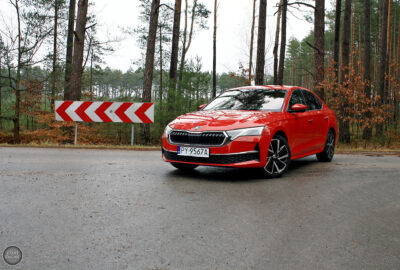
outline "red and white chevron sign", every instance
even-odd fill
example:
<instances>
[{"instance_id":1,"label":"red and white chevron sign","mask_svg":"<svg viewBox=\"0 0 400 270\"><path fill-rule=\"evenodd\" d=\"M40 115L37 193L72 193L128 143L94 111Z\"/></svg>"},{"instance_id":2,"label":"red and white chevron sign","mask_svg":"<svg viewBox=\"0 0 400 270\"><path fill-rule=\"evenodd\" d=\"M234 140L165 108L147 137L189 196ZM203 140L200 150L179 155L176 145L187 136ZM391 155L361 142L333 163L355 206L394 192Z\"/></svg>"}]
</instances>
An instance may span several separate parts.
<instances>
[{"instance_id":1,"label":"red and white chevron sign","mask_svg":"<svg viewBox=\"0 0 400 270\"><path fill-rule=\"evenodd\" d=\"M91 122L112 122L135 123L154 123L154 103L136 103L114 102L102 102L80 101L55 101L55 112L57 121Z\"/></svg>"}]
</instances>

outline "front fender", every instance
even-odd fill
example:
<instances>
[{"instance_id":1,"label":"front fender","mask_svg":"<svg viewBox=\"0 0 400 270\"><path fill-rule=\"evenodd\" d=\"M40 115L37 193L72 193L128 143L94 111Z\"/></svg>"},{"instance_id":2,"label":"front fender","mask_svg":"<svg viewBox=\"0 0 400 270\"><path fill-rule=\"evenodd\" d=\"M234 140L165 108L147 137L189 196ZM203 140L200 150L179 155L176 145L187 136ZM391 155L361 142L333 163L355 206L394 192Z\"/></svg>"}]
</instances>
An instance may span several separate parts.
<instances>
[{"instance_id":1,"label":"front fender","mask_svg":"<svg viewBox=\"0 0 400 270\"><path fill-rule=\"evenodd\" d=\"M260 142L260 161L265 165L267 160L268 154L268 150L271 140L278 132L282 132L285 134L290 146L289 138L287 130L285 126L287 120L279 120L281 121L277 121L270 123L268 123L265 127L262 138Z\"/></svg>"}]
</instances>

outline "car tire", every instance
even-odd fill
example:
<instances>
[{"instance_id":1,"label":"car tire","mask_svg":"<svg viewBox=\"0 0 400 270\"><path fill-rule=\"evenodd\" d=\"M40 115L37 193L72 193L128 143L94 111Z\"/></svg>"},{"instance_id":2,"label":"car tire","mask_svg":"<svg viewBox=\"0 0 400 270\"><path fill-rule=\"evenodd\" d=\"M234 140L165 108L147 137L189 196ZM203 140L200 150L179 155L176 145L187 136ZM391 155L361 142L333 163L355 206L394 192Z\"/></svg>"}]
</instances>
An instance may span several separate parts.
<instances>
[{"instance_id":1,"label":"car tire","mask_svg":"<svg viewBox=\"0 0 400 270\"><path fill-rule=\"evenodd\" d=\"M284 137L279 135L275 135L271 140L270 144L268 148L268 153L266 165L263 168L263 173L266 178L274 178L281 177L288 169L290 165L291 161L291 153L289 145L287 141Z\"/></svg>"},{"instance_id":2,"label":"car tire","mask_svg":"<svg viewBox=\"0 0 400 270\"><path fill-rule=\"evenodd\" d=\"M198 168L198 165L182 163L171 163L171 165L180 170L185 171L190 171L196 168L197 166Z\"/></svg>"},{"instance_id":3,"label":"car tire","mask_svg":"<svg viewBox=\"0 0 400 270\"><path fill-rule=\"evenodd\" d=\"M329 130L324 148L325 149L321 152L316 154L318 161L323 162L329 162L333 159L335 148L335 135L332 129L330 130Z\"/></svg>"}]
</instances>

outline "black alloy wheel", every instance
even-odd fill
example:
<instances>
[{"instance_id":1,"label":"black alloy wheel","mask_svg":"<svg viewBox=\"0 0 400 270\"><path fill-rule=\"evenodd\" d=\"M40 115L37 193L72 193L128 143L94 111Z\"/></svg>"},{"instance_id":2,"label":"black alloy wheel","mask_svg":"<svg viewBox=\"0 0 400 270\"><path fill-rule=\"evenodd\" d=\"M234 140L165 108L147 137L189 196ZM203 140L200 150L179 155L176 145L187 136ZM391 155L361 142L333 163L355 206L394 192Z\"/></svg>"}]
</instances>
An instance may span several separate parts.
<instances>
[{"instance_id":1,"label":"black alloy wheel","mask_svg":"<svg viewBox=\"0 0 400 270\"><path fill-rule=\"evenodd\" d=\"M266 164L263 169L264 175L268 178L276 178L282 176L286 172L289 167L291 160L291 153L290 148L286 139L279 135L275 135L271 141L268 150L268 155Z\"/></svg>"},{"instance_id":2,"label":"black alloy wheel","mask_svg":"<svg viewBox=\"0 0 400 270\"><path fill-rule=\"evenodd\" d=\"M323 162L330 162L333 158L335 151L335 135L332 129L328 131L328 133L324 149L323 151L317 154L316 154L318 161Z\"/></svg>"}]
</instances>

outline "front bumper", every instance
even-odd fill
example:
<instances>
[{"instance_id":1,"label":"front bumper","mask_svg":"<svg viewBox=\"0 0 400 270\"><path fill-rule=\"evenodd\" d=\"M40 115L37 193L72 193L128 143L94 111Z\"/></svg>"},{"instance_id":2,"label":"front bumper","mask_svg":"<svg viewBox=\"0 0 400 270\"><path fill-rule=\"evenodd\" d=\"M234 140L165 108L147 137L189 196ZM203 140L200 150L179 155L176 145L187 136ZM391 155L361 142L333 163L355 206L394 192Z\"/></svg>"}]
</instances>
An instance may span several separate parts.
<instances>
[{"instance_id":1,"label":"front bumper","mask_svg":"<svg viewBox=\"0 0 400 270\"><path fill-rule=\"evenodd\" d=\"M227 167L248 168L263 167L266 162L266 153L264 150L265 140L263 136L252 136L240 137L222 146L206 147L210 149L210 157L206 158L178 156L177 152L178 146L169 142L164 134L162 140L162 156L165 162L184 163L208 166L220 166ZM194 147L205 147L203 146L190 145Z\"/></svg>"}]
</instances>

